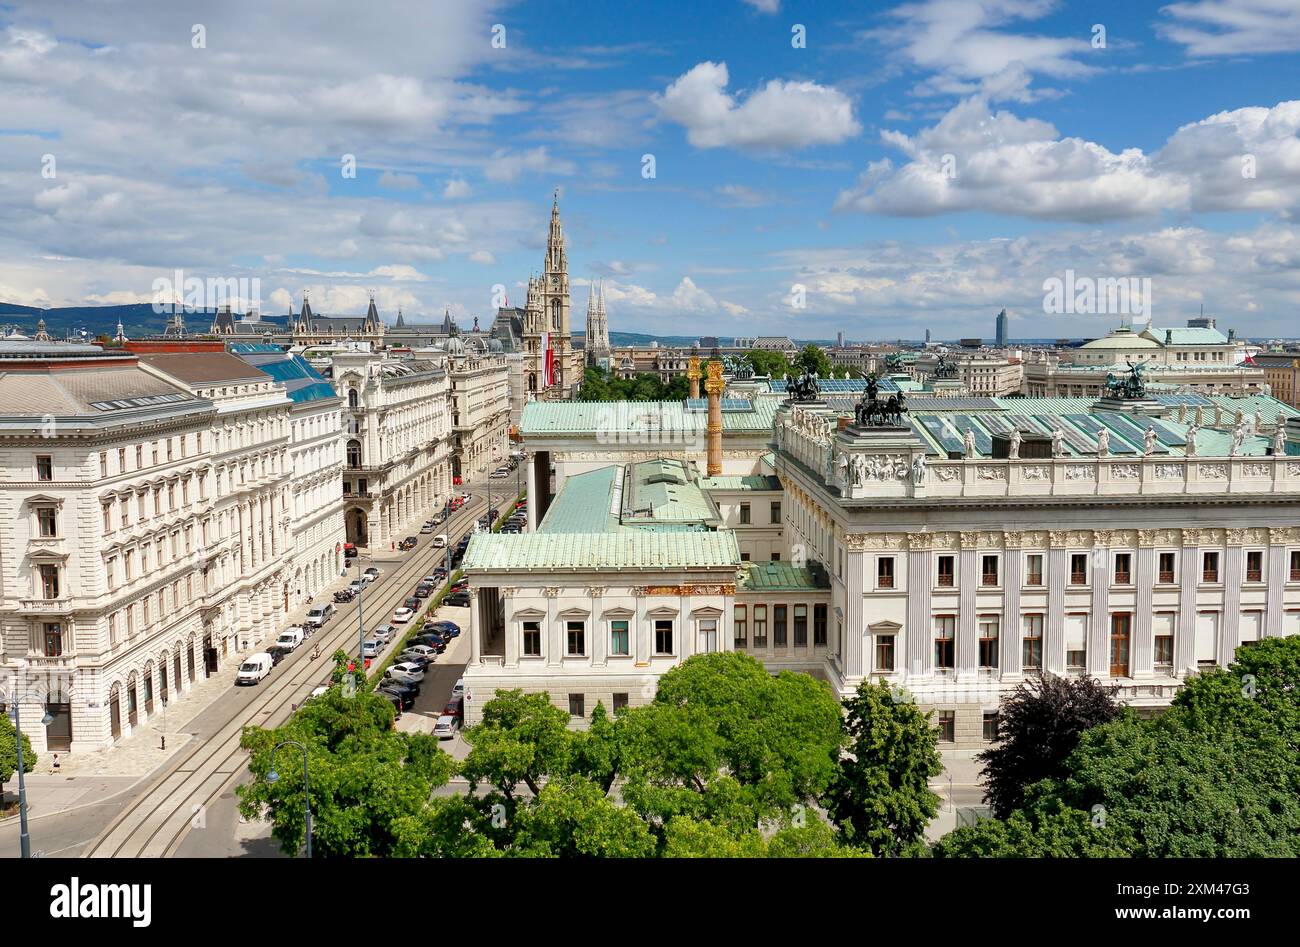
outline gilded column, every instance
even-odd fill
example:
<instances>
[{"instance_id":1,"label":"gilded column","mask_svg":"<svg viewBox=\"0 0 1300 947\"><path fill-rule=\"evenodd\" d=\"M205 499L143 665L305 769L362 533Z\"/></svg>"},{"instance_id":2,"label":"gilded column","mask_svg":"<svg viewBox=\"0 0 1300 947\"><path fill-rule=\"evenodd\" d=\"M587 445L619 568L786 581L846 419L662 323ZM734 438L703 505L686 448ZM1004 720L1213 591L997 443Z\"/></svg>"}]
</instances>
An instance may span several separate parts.
<instances>
[{"instance_id":1,"label":"gilded column","mask_svg":"<svg viewBox=\"0 0 1300 947\"><path fill-rule=\"evenodd\" d=\"M691 356L688 361L687 377L689 382L690 398L695 399L699 399L699 383L703 376L701 370L701 360L699 356Z\"/></svg>"},{"instance_id":2,"label":"gilded column","mask_svg":"<svg viewBox=\"0 0 1300 947\"><path fill-rule=\"evenodd\" d=\"M725 383L722 378L722 364L718 361L710 361L707 367L707 377L704 387L708 397L707 454L707 476L719 476L722 471L722 428L721 395L725 388Z\"/></svg>"}]
</instances>

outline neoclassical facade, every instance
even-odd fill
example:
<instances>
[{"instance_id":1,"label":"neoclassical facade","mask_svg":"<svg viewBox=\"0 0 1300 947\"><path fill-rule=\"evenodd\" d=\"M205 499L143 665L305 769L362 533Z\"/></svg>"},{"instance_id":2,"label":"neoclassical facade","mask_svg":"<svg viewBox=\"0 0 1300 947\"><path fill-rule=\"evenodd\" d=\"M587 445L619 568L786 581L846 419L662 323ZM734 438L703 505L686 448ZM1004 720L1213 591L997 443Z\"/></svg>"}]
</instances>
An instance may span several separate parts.
<instances>
[{"instance_id":1,"label":"neoclassical facade","mask_svg":"<svg viewBox=\"0 0 1300 947\"><path fill-rule=\"evenodd\" d=\"M344 423L344 494L348 503L345 518L347 540L361 547L388 547L417 527L449 497L452 486L450 459L452 448L449 374L443 361L397 358L384 353L349 351L332 355L331 380L341 398Z\"/></svg>"}]
</instances>

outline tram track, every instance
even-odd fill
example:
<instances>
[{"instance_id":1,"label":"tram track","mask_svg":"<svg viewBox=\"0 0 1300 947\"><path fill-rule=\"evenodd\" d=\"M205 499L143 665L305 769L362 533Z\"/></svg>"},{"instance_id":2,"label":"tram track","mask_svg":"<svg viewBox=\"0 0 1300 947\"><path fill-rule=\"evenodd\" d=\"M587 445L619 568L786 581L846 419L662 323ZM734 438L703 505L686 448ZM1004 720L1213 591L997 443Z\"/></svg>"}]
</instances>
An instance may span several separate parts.
<instances>
[{"instance_id":1,"label":"tram track","mask_svg":"<svg viewBox=\"0 0 1300 947\"><path fill-rule=\"evenodd\" d=\"M370 614L371 625L382 623L398 604L410 595L415 582L446 558L446 550L434 548L431 540L413 550L411 556L380 579L385 590L377 595L363 591L358 600L339 609L335 620L313 634L313 643L321 645L325 663L310 660L306 642L259 686L253 700L228 714L209 739L201 741L166 765L147 790L125 807L84 852L84 857L165 857L174 853L191 828L202 828L205 809L244 771L248 754L239 745L244 726L279 726L304 698L303 686L316 682L332 668L327 658L340 648L351 654L359 645L358 615ZM464 535L488 504L477 495L450 518L444 528L452 544Z\"/></svg>"}]
</instances>

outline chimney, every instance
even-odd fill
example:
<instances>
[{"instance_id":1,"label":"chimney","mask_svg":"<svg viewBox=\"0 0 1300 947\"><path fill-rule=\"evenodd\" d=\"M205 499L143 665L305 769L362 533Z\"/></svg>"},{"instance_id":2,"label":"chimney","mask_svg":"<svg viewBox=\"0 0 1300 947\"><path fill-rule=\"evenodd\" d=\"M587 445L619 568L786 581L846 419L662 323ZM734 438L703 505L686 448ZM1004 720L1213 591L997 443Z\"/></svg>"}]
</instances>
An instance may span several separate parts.
<instances>
[{"instance_id":1,"label":"chimney","mask_svg":"<svg viewBox=\"0 0 1300 947\"><path fill-rule=\"evenodd\" d=\"M705 389L708 399L707 452L707 476L719 476L722 471L722 426L721 395L726 385L722 377L722 363L718 361L710 361L707 366L707 377L705 381Z\"/></svg>"}]
</instances>

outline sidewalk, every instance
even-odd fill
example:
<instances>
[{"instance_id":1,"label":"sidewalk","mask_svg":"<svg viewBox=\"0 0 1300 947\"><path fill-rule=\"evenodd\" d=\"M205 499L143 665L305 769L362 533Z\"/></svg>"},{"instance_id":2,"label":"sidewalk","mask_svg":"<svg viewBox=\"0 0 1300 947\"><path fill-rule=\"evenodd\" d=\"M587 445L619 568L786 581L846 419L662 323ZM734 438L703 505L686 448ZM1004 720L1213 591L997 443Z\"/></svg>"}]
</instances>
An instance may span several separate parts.
<instances>
[{"instance_id":1,"label":"sidewalk","mask_svg":"<svg viewBox=\"0 0 1300 947\"><path fill-rule=\"evenodd\" d=\"M983 806L983 790L979 785L980 767L973 757L980 751L975 749L953 750L941 750L944 771L929 781L930 788L941 797L939 812L926 829L925 838L932 843L958 826L958 811Z\"/></svg>"}]
</instances>

